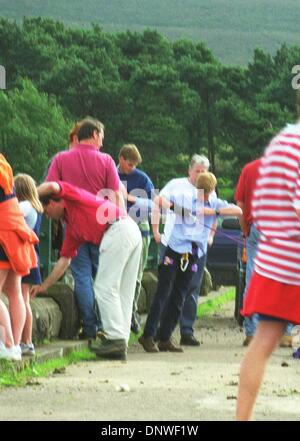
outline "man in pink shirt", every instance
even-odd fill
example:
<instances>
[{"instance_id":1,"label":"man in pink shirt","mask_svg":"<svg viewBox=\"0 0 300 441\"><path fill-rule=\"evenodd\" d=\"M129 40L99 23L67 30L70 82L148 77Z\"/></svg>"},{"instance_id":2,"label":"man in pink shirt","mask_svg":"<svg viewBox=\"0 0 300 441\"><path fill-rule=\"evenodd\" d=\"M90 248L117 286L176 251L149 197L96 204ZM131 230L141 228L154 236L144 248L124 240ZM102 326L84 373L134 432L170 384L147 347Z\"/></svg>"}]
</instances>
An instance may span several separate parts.
<instances>
[{"instance_id":1,"label":"man in pink shirt","mask_svg":"<svg viewBox=\"0 0 300 441\"><path fill-rule=\"evenodd\" d=\"M57 154L54 158L50 166L46 179L46 181L64 181L77 186L95 195L102 189L108 189L110 192L110 197L117 205L123 207L122 203L123 199L119 191L119 187L120 183L115 163L110 155L102 153L100 150L102 146L104 137L104 126L101 122L91 118L86 118L79 122L80 126L76 133L78 142L74 142L71 149ZM99 247L86 240L81 246L76 256L72 259L71 268L75 284L74 293L76 298L83 327L82 338L93 338L100 327L100 323L95 311L95 297L93 289L93 279L97 271Z\"/></svg>"},{"instance_id":2,"label":"man in pink shirt","mask_svg":"<svg viewBox=\"0 0 300 441\"><path fill-rule=\"evenodd\" d=\"M61 249L60 256L51 273L40 286L34 286L30 292L33 296L48 289L63 275L80 246L85 242L89 242L98 247L100 252L99 263L94 286L96 302L100 311L104 334L100 340L94 340L91 344L91 349L99 356L110 358L126 358L127 348L130 333L132 308L136 281L142 245L141 234L136 224L125 212L108 200L95 196L88 192L65 182L58 181L45 183L38 187L39 194L43 204L45 214L52 219L63 219L66 225L64 242Z\"/></svg>"}]
</instances>

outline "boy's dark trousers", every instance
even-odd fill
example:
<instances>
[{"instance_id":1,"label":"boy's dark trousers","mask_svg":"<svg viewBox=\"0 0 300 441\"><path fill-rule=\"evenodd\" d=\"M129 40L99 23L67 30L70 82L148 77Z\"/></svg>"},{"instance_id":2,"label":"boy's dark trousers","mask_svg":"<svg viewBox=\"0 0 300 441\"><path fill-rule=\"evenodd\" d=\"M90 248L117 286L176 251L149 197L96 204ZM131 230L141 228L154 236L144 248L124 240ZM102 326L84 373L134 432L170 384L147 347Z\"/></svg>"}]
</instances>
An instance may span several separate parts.
<instances>
[{"instance_id":1,"label":"boy's dark trousers","mask_svg":"<svg viewBox=\"0 0 300 441\"><path fill-rule=\"evenodd\" d=\"M184 301L188 286L195 271L197 271L196 262L198 259L196 249L194 254L188 254L189 260L186 270L182 272L181 265L182 254L174 251L169 247L167 247L163 261L159 266L158 271L158 284L156 292L154 296L144 329L144 337L157 337L160 341L165 341L169 340L178 321ZM158 332L156 331L160 321L160 328ZM164 316L161 315L164 310Z\"/></svg>"}]
</instances>

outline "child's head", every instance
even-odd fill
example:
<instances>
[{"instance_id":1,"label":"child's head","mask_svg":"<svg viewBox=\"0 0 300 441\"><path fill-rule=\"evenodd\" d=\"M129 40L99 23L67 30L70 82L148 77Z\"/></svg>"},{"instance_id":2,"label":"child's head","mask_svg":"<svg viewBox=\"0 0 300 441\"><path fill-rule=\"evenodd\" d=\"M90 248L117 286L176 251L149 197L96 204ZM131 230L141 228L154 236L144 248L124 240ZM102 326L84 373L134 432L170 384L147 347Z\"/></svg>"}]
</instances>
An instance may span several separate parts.
<instances>
[{"instance_id":1,"label":"child's head","mask_svg":"<svg viewBox=\"0 0 300 441\"><path fill-rule=\"evenodd\" d=\"M31 176L26 174L20 173L15 176L14 180L16 192L16 195L19 201L29 201L33 207L37 212L42 213L43 211L43 207L39 199L39 198L35 182Z\"/></svg>"},{"instance_id":2,"label":"child's head","mask_svg":"<svg viewBox=\"0 0 300 441\"><path fill-rule=\"evenodd\" d=\"M212 192L214 191L217 185L217 180L214 174L213 174L209 172L205 172L198 175L196 183L196 188L204 191L204 195L207 196Z\"/></svg>"},{"instance_id":3,"label":"child's head","mask_svg":"<svg viewBox=\"0 0 300 441\"><path fill-rule=\"evenodd\" d=\"M138 149L134 144L125 144L121 149L119 153L119 162L121 169L122 172L126 174L130 174L136 167L136 166L142 162L142 158Z\"/></svg>"}]
</instances>

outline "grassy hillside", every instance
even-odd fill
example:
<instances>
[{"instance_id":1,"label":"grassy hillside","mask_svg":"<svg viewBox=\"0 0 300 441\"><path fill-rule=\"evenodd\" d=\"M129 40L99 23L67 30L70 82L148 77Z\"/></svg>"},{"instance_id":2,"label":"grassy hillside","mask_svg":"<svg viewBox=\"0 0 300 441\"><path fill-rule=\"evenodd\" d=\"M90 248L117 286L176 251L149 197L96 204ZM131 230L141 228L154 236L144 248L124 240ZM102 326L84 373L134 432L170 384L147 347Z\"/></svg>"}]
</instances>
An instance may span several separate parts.
<instances>
[{"instance_id":1,"label":"grassy hillside","mask_svg":"<svg viewBox=\"0 0 300 441\"><path fill-rule=\"evenodd\" d=\"M0 0L0 15L7 18L19 20L24 16L48 16L71 25L88 26L93 22L101 25L103 29L112 32L128 29L132 30L141 31L147 27L154 28L164 35L171 39L186 38L194 40L204 40L215 55L224 62L232 64L245 64L251 59L255 46L272 53L283 43L299 44L299 36L298 27L300 12L300 6L298 0L155 0L4 0Z\"/></svg>"}]
</instances>

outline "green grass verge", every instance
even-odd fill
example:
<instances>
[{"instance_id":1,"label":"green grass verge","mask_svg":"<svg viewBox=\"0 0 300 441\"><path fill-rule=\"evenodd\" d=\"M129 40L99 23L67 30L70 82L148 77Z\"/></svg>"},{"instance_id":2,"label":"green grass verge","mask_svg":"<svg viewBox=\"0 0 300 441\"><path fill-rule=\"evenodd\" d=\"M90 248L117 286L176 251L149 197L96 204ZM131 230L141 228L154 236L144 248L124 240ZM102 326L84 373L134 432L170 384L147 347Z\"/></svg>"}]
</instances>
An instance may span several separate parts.
<instances>
[{"instance_id":1,"label":"green grass verge","mask_svg":"<svg viewBox=\"0 0 300 441\"><path fill-rule=\"evenodd\" d=\"M235 299L235 288L230 289L214 299L209 300L204 303L199 305L197 311L197 317L201 317L212 314L218 310L225 304Z\"/></svg>"},{"instance_id":2,"label":"green grass verge","mask_svg":"<svg viewBox=\"0 0 300 441\"><path fill-rule=\"evenodd\" d=\"M43 363L33 363L21 370L20 366L4 360L0 360L0 388L6 386L22 386L38 384L38 378L47 376L55 372L63 372L64 368L68 365L83 361L90 361L97 360L96 354L91 353L87 347L79 351L74 351L61 358L52 359ZM219 310L222 306L235 298L235 289L231 288L215 299L209 300L198 306L197 316L200 317L210 315ZM139 336L131 333L129 345L135 343Z\"/></svg>"},{"instance_id":3,"label":"green grass verge","mask_svg":"<svg viewBox=\"0 0 300 441\"><path fill-rule=\"evenodd\" d=\"M0 388L3 386L24 386L27 384L34 384L34 380L43 377L47 376L56 371L60 374L66 366L82 361L96 360L95 354L91 353L87 347L79 351L74 351L61 358L52 359L43 363L38 363L32 362L31 365L21 370L20 369L19 365L3 360L0 361Z\"/></svg>"}]
</instances>

